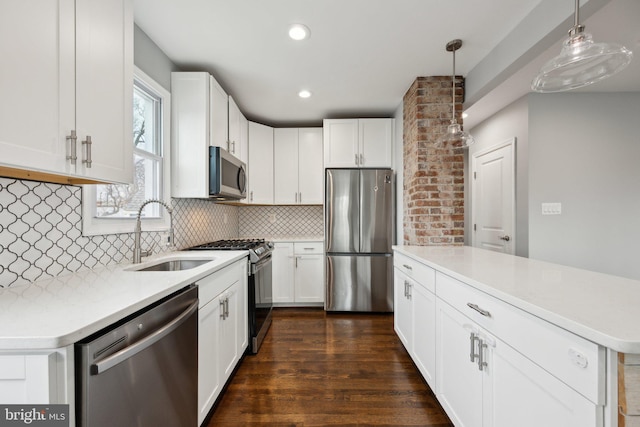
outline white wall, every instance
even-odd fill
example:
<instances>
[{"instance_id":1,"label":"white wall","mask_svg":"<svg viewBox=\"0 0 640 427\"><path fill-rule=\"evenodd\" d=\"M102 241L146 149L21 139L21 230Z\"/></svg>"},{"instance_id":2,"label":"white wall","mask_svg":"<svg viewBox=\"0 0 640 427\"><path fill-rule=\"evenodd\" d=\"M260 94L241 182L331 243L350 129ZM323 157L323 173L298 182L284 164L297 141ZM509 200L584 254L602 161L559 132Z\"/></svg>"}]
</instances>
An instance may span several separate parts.
<instances>
[{"instance_id":1,"label":"white wall","mask_svg":"<svg viewBox=\"0 0 640 427\"><path fill-rule=\"evenodd\" d=\"M403 103L402 101L392 116L395 118L394 153L394 164L393 168L396 173L396 219L396 244L402 245L404 241L404 233L403 224L404 220L403 209L403 189L404 185L403 176L404 178L403 170L404 166L403 157Z\"/></svg>"},{"instance_id":2,"label":"white wall","mask_svg":"<svg viewBox=\"0 0 640 427\"><path fill-rule=\"evenodd\" d=\"M469 147L465 188L465 245L471 245L471 235L472 231L471 222L472 205L471 192L473 184L470 171L472 164L471 160L474 154L512 138L516 137L516 231L516 255L527 257L529 252L528 229L528 162L527 149L529 140L528 117L528 103L526 95L468 131L477 139L475 144Z\"/></svg>"},{"instance_id":3,"label":"white wall","mask_svg":"<svg viewBox=\"0 0 640 427\"><path fill-rule=\"evenodd\" d=\"M561 94L533 94L529 96L529 257L640 280L640 93L565 93ZM541 215L542 202L562 202L562 215Z\"/></svg>"}]
</instances>

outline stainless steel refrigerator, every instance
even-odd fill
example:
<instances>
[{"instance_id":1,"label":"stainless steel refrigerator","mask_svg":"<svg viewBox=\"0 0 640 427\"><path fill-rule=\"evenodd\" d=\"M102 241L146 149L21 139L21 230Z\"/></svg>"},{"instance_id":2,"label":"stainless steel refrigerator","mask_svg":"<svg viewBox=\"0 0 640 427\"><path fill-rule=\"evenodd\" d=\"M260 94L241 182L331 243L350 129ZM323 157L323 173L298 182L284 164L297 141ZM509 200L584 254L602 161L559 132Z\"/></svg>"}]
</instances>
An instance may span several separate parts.
<instances>
[{"instance_id":1,"label":"stainless steel refrigerator","mask_svg":"<svg viewBox=\"0 0 640 427\"><path fill-rule=\"evenodd\" d=\"M394 177L392 169L327 169L325 179L325 240L326 262L326 289L325 310L330 311L357 311L386 312L393 311L393 274L392 247L394 236Z\"/></svg>"}]
</instances>

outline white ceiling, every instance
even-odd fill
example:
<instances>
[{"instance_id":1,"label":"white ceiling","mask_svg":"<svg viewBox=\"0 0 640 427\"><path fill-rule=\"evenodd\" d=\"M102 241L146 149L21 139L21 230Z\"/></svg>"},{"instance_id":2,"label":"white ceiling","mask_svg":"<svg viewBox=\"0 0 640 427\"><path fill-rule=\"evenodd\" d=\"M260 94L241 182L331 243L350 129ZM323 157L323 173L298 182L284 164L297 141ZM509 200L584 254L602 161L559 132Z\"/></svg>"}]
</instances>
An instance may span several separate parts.
<instances>
[{"instance_id":1,"label":"white ceiling","mask_svg":"<svg viewBox=\"0 0 640 427\"><path fill-rule=\"evenodd\" d=\"M467 108L475 114L470 126L528 91L528 84L539 65L560 50L557 42L571 25L574 1L568 0L178 0L134 0L135 22L183 71L208 70L235 100L249 119L274 126L320 125L322 118L377 116L389 116L396 110L408 88L417 76L451 75L452 55L445 50L446 43L455 38L462 38L463 46L456 54L456 74L467 76ZM632 65L622 73L631 83L602 82L612 86L611 90L640 90L640 0L584 0L583 22L596 41L617 41L638 52ZM288 25L301 22L311 29L311 38L301 42L291 41L287 35ZM304 100L296 97L300 89L309 89L314 96Z\"/></svg>"}]
</instances>

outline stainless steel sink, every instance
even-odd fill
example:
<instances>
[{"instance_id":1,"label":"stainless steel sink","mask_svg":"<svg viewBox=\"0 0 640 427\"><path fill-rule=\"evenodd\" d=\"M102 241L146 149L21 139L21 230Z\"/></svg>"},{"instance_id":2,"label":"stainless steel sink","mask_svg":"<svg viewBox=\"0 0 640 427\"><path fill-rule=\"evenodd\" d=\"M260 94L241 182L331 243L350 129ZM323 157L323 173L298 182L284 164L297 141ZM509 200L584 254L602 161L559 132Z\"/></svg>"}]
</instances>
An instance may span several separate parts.
<instances>
[{"instance_id":1,"label":"stainless steel sink","mask_svg":"<svg viewBox=\"0 0 640 427\"><path fill-rule=\"evenodd\" d=\"M206 263L215 260L212 258L208 258L206 259L179 259L167 260L141 268L135 268L129 269L135 271L177 271L188 270L199 266Z\"/></svg>"}]
</instances>

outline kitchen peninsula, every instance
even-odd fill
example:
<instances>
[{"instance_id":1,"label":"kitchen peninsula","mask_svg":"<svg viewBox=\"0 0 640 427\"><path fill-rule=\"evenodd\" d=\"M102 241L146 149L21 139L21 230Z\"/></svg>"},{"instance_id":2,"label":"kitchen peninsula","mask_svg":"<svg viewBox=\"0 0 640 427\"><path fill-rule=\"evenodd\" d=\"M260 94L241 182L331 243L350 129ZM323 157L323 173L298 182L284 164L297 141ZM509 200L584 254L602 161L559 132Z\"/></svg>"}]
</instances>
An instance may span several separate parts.
<instances>
[{"instance_id":1,"label":"kitchen peninsula","mask_svg":"<svg viewBox=\"0 0 640 427\"><path fill-rule=\"evenodd\" d=\"M640 333L637 308L640 303L640 282L632 280L470 247L395 246L394 268L396 331L445 410L456 425L526 426L543 425L549 420L564 420L559 424L579 427L627 425L637 419L632 415L625 416L626 401L632 399L628 392L618 394L618 380L623 391L627 373L635 368L624 360L633 361L640 352ZM626 423L617 424L618 406Z\"/></svg>"}]
</instances>

